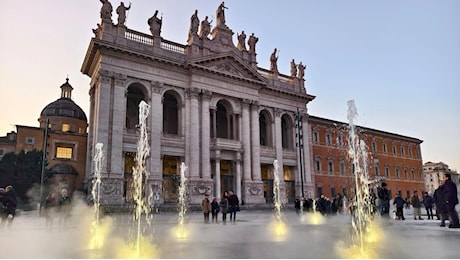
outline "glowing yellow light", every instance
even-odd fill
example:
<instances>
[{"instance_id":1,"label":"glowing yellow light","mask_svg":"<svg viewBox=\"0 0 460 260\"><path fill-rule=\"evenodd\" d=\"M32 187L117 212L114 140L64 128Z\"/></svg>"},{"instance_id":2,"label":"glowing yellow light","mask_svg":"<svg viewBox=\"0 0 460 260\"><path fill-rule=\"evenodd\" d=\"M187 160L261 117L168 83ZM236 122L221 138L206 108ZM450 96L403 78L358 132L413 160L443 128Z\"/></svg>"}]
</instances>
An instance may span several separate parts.
<instances>
[{"instance_id":1,"label":"glowing yellow light","mask_svg":"<svg viewBox=\"0 0 460 260\"><path fill-rule=\"evenodd\" d=\"M187 239L188 235L188 233L184 226L182 225L178 225L175 229L175 235L177 239L182 240Z\"/></svg>"},{"instance_id":2,"label":"glowing yellow light","mask_svg":"<svg viewBox=\"0 0 460 260\"><path fill-rule=\"evenodd\" d=\"M110 222L99 223L93 222L92 225L89 242L88 248L92 250L96 249L100 249L104 247L106 241L109 233L110 231Z\"/></svg>"},{"instance_id":3,"label":"glowing yellow light","mask_svg":"<svg viewBox=\"0 0 460 260\"><path fill-rule=\"evenodd\" d=\"M142 237L141 237L137 243L133 244L124 244L119 247L119 249L117 258L127 259L130 258L130 259L135 258L155 258L155 249L151 241L148 240Z\"/></svg>"}]
</instances>

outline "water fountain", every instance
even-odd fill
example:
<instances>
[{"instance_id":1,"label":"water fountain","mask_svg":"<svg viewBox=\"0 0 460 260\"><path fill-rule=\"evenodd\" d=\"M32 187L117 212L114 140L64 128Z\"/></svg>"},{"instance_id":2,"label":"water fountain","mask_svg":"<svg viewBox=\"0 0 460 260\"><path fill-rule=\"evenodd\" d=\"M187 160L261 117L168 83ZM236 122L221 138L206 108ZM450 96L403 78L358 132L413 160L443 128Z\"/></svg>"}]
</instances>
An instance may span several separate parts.
<instances>
[{"instance_id":1,"label":"water fountain","mask_svg":"<svg viewBox=\"0 0 460 260\"><path fill-rule=\"evenodd\" d=\"M282 204L282 202L280 190L280 182L279 173L278 171L279 165L277 160L274 160L274 184L273 188L275 212L275 220L273 229L275 234L278 239L282 240L286 234L287 232L287 228L282 218L281 210Z\"/></svg>"},{"instance_id":2,"label":"water fountain","mask_svg":"<svg viewBox=\"0 0 460 260\"><path fill-rule=\"evenodd\" d=\"M365 142L359 139L356 131L356 127L354 121L357 115L357 111L353 99L348 102L349 139L350 141L348 154L354 165L354 173L355 195L350 199L351 215L351 222L353 230L351 236L351 244L350 249L346 250L347 258L369 258L375 257L375 253L373 249L372 243L376 241L377 227L372 220L372 208L370 196L368 166L368 154Z\"/></svg>"},{"instance_id":3,"label":"water fountain","mask_svg":"<svg viewBox=\"0 0 460 260\"><path fill-rule=\"evenodd\" d=\"M186 166L184 162L182 162L180 168L180 184L179 188L178 207L179 217L178 226L176 229L176 237L179 239L186 239L188 235L184 225L186 210L187 212L186 201L186 180L185 173L188 167Z\"/></svg>"}]
</instances>

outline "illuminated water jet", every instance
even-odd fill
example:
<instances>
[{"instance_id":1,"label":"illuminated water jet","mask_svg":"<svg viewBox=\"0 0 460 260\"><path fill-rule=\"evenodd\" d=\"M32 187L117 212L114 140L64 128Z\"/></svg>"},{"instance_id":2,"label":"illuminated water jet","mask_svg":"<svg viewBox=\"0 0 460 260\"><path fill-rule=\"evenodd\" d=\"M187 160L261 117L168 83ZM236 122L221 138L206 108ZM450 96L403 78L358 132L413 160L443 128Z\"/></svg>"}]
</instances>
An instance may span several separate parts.
<instances>
[{"instance_id":1,"label":"illuminated water jet","mask_svg":"<svg viewBox=\"0 0 460 260\"><path fill-rule=\"evenodd\" d=\"M282 216L281 212L282 202L280 190L280 181L278 169L279 168L278 161L274 159L274 184L273 188L275 213L275 220L273 224L271 225L275 236L275 238L282 240L286 235L287 233L287 227L283 220L282 221Z\"/></svg>"},{"instance_id":2,"label":"illuminated water jet","mask_svg":"<svg viewBox=\"0 0 460 260\"><path fill-rule=\"evenodd\" d=\"M180 184L179 188L178 205L178 211L179 217L178 226L176 227L175 234L177 239L185 239L188 237L188 233L186 229L184 224L186 211L187 211L186 202L186 182L187 178L185 177L185 173L188 167L186 166L184 162L182 162L180 168Z\"/></svg>"}]
</instances>

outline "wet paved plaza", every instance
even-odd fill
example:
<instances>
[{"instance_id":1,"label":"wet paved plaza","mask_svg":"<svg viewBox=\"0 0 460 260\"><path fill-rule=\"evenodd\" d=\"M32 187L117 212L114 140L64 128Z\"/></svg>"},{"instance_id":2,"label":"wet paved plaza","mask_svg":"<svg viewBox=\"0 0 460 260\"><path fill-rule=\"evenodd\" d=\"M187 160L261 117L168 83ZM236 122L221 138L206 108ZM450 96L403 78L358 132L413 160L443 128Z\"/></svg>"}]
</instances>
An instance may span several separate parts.
<instances>
[{"instance_id":1,"label":"wet paved plaza","mask_svg":"<svg viewBox=\"0 0 460 260\"><path fill-rule=\"evenodd\" d=\"M154 246L154 254L149 258L205 258L209 259L236 258L298 258L348 258L345 253L350 241L351 225L350 216L345 214L323 218L308 212L300 216L290 209L285 209L282 213L286 229L284 235L276 235L274 225L274 212L269 210L243 210L237 214L236 222L223 223L219 214L219 223L204 223L201 212L187 212L184 226L189 236L184 239L177 239L175 233L178 222L178 215L173 213L163 213L154 215L150 226L142 224L142 229L148 234L152 234L148 243ZM51 231L45 228L45 219L38 216L38 211L29 211L18 216L10 228L2 227L0 240L2 258L121 258L115 252L126 243L126 237L137 231L136 224L131 215L119 214L101 218L101 223L109 223L110 228L103 249L96 251L88 249L88 241L91 236L89 221L84 212L74 212L64 229L55 218ZM406 216L406 221L388 220L384 221L377 217L379 242L371 244L377 258L410 258L414 259L429 258L460 258L460 229L439 228L439 220L413 220L411 215Z\"/></svg>"}]
</instances>

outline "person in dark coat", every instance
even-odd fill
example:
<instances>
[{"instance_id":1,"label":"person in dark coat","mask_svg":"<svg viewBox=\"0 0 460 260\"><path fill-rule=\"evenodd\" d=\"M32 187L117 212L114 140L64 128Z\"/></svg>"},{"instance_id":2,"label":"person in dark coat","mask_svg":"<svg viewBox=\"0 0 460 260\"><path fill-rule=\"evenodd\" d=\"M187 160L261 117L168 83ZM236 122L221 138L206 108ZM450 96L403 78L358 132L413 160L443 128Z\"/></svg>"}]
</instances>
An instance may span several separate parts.
<instances>
[{"instance_id":1,"label":"person in dark coat","mask_svg":"<svg viewBox=\"0 0 460 260\"><path fill-rule=\"evenodd\" d=\"M236 222L236 213L239 206L239 200L237 195L232 192L234 191L229 191L229 195L228 199L230 215L230 221Z\"/></svg>"},{"instance_id":2,"label":"person in dark coat","mask_svg":"<svg viewBox=\"0 0 460 260\"><path fill-rule=\"evenodd\" d=\"M447 211L451 222L449 225L449 228L460 228L459 217L455 207L458 203L457 190L456 184L451 180L451 176L449 173L445 173L447 174L444 174L444 197L446 204Z\"/></svg>"},{"instance_id":3,"label":"person in dark coat","mask_svg":"<svg viewBox=\"0 0 460 260\"><path fill-rule=\"evenodd\" d=\"M405 220L405 218L403 212L404 204L405 206L406 202L399 194L397 194L392 204L396 206L396 216L398 220Z\"/></svg>"},{"instance_id":4,"label":"person in dark coat","mask_svg":"<svg viewBox=\"0 0 460 260\"><path fill-rule=\"evenodd\" d=\"M12 186L10 185L0 191L0 199L2 206L2 210L1 214L2 224L8 223L8 226L12 226L11 225L16 214L16 210L17 204L16 194Z\"/></svg>"},{"instance_id":5,"label":"person in dark coat","mask_svg":"<svg viewBox=\"0 0 460 260\"><path fill-rule=\"evenodd\" d=\"M296 211L297 214L300 214L301 210L301 204L299 199L295 199L295 204L294 204Z\"/></svg>"},{"instance_id":6,"label":"person in dark coat","mask_svg":"<svg viewBox=\"0 0 460 260\"><path fill-rule=\"evenodd\" d=\"M445 221L448 220L448 215L444 197L444 182L442 181L439 185L439 187L435 190L433 194L433 198L436 208L436 213L439 221L440 218L441 222L440 226L445 228Z\"/></svg>"},{"instance_id":7,"label":"person in dark coat","mask_svg":"<svg viewBox=\"0 0 460 260\"><path fill-rule=\"evenodd\" d=\"M218 201L217 203L217 198L214 197L211 203L211 207L212 221L214 224L214 220L217 224L218 222L218 214L220 210L220 207Z\"/></svg>"},{"instance_id":8,"label":"person in dark coat","mask_svg":"<svg viewBox=\"0 0 460 260\"><path fill-rule=\"evenodd\" d=\"M427 193L429 192L425 192L425 194L423 198L423 203L425 207L427 213L428 219L434 219L433 210L433 206L434 202L432 197Z\"/></svg>"},{"instance_id":9,"label":"person in dark coat","mask_svg":"<svg viewBox=\"0 0 460 260\"><path fill-rule=\"evenodd\" d=\"M379 207L380 213L382 217L389 217L390 199L390 193L387 187L387 183L383 182L382 181L381 187L378 188Z\"/></svg>"},{"instance_id":10,"label":"person in dark coat","mask_svg":"<svg viewBox=\"0 0 460 260\"><path fill-rule=\"evenodd\" d=\"M418 215L418 217L419 220L423 220L423 218L421 216L421 203L416 190L415 192L414 190L413 196L411 198L411 205L413 206L414 216L414 220L416 220Z\"/></svg>"},{"instance_id":11,"label":"person in dark coat","mask_svg":"<svg viewBox=\"0 0 460 260\"><path fill-rule=\"evenodd\" d=\"M221 209L222 215L222 220L225 225L226 223L226 218L229 208L228 198L228 194L227 191L225 191L222 197L220 202L219 203Z\"/></svg>"}]
</instances>

